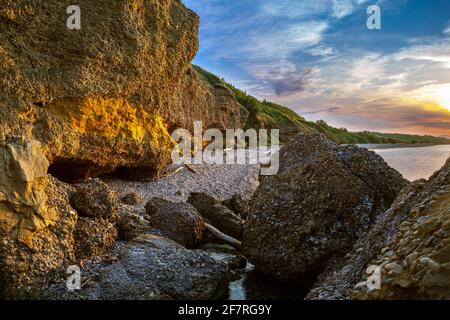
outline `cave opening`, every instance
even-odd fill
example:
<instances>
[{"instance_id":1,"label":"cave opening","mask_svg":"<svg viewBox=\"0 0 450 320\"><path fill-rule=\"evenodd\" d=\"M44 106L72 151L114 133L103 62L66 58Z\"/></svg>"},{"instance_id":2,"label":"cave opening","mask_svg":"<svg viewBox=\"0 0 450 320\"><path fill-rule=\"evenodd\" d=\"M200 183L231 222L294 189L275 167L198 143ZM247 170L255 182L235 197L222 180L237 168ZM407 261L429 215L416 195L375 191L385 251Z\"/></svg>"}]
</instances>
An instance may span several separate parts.
<instances>
[{"instance_id":1,"label":"cave opening","mask_svg":"<svg viewBox=\"0 0 450 320\"><path fill-rule=\"evenodd\" d=\"M145 166L137 167L121 167L117 168L100 166L91 161L84 161L69 159L57 159L49 166L48 173L59 180L70 184L82 182L84 180L88 178L101 177L119 178L120 179L134 181L151 181L158 177L158 171L154 168Z\"/></svg>"},{"instance_id":2,"label":"cave opening","mask_svg":"<svg viewBox=\"0 0 450 320\"><path fill-rule=\"evenodd\" d=\"M90 161L83 161L68 159L58 159L49 166L48 173L59 180L68 183L77 183L82 181L90 177L95 177L107 172L108 172L107 168L99 166L94 163Z\"/></svg>"}]
</instances>

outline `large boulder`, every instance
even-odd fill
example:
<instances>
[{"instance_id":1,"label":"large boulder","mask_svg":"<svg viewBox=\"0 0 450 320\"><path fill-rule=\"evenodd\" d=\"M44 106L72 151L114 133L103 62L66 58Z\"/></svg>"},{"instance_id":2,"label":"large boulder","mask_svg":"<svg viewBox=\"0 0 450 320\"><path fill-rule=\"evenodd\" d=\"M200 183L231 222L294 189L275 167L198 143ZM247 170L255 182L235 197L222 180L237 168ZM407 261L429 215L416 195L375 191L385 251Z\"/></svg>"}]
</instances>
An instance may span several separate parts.
<instances>
[{"instance_id":1,"label":"large boulder","mask_svg":"<svg viewBox=\"0 0 450 320\"><path fill-rule=\"evenodd\" d=\"M195 248L202 242L205 231L205 224L201 216L195 208L186 203L167 203L159 207L156 213L150 216L149 221L150 225L156 229L160 230L166 237L188 248Z\"/></svg>"},{"instance_id":2,"label":"large boulder","mask_svg":"<svg viewBox=\"0 0 450 320\"><path fill-rule=\"evenodd\" d=\"M102 272L101 278L98 282L80 294L86 298L107 300L120 299L142 300L163 299L179 299L183 300L192 299L215 299L222 298L226 295L228 288L228 271L225 264L217 262L206 254L199 251L190 251L171 240L152 235L142 235L125 246L120 252L119 261L105 268Z\"/></svg>"},{"instance_id":3,"label":"large boulder","mask_svg":"<svg viewBox=\"0 0 450 320\"><path fill-rule=\"evenodd\" d=\"M319 134L299 134L280 150L280 169L277 175L263 177L259 188L254 197L252 207L244 228L243 249L249 259L262 272L283 280L308 281L321 273L331 258L343 256L350 251L358 238L365 234L378 215L387 210L397 195L407 184L400 174L386 164L381 157L370 151L354 146L339 146Z\"/></svg>"},{"instance_id":4,"label":"large boulder","mask_svg":"<svg viewBox=\"0 0 450 320\"><path fill-rule=\"evenodd\" d=\"M211 224L222 232L239 240L241 240L242 236L244 221L237 215L213 197L205 193L191 193L187 201L198 210L203 217Z\"/></svg>"},{"instance_id":5,"label":"large boulder","mask_svg":"<svg viewBox=\"0 0 450 320\"><path fill-rule=\"evenodd\" d=\"M446 300L450 299L450 158L444 167L432 176L428 182L418 182L419 186L408 196L400 197L394 204L380 226L371 231L370 235L376 249L368 258L372 259L357 274L360 278L352 283L354 290L345 292L353 299L423 299ZM368 276L365 271L368 266L380 267L381 279L379 290L367 286ZM400 215L400 223L393 223L389 220ZM346 265L352 265L352 261L347 261Z\"/></svg>"},{"instance_id":6,"label":"large boulder","mask_svg":"<svg viewBox=\"0 0 450 320\"><path fill-rule=\"evenodd\" d=\"M105 0L99 1L81 0L76 3L81 9L81 30L69 30L65 24L69 16L66 12L71 2L51 0L7 0L0 3L0 66L0 138L19 135L40 141L44 147L43 153L51 163L50 172L60 179L73 181L115 170L124 177L137 178L155 177L170 161L170 153L173 143L169 132L178 127L191 129L194 121L203 121L205 129L212 126L221 129L243 127L247 114L228 89L214 87L201 78L190 64L198 48L198 17L178 0Z\"/></svg>"}]
</instances>

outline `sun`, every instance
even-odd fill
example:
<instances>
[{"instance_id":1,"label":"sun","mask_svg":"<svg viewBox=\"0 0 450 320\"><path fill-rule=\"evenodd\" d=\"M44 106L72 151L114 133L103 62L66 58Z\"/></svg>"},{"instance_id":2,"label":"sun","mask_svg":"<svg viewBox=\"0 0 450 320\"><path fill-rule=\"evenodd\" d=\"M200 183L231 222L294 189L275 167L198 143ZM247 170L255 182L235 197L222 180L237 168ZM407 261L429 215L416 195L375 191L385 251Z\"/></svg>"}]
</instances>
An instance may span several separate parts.
<instances>
[{"instance_id":1,"label":"sun","mask_svg":"<svg viewBox=\"0 0 450 320\"><path fill-rule=\"evenodd\" d=\"M444 86L438 89L437 90L435 94L432 95L435 97L433 97L436 101L438 103L443 107L450 111L450 85L446 85L448 86Z\"/></svg>"},{"instance_id":2,"label":"sun","mask_svg":"<svg viewBox=\"0 0 450 320\"><path fill-rule=\"evenodd\" d=\"M450 83L443 84L436 84L428 85L417 90L416 90L414 95L416 99L430 102L434 104L439 105L438 108L443 108L450 111Z\"/></svg>"}]
</instances>

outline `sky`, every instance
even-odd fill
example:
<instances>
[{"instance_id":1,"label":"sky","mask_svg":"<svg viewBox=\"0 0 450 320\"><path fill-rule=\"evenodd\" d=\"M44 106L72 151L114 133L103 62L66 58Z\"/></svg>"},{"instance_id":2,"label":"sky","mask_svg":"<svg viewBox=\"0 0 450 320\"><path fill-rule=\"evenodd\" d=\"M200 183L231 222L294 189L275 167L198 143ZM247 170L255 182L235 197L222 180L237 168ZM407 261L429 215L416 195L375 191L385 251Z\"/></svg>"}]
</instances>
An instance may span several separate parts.
<instances>
[{"instance_id":1,"label":"sky","mask_svg":"<svg viewBox=\"0 0 450 320\"><path fill-rule=\"evenodd\" d=\"M412 133L450 136L450 0L231 0L183 0L184 4L196 12L200 17L199 51L194 62L260 99L266 99L288 106L309 120L324 120L335 127L345 127L353 131L367 130L385 132ZM369 16L367 10L370 5L378 5L381 10L381 30L369 30L366 23Z\"/></svg>"}]
</instances>

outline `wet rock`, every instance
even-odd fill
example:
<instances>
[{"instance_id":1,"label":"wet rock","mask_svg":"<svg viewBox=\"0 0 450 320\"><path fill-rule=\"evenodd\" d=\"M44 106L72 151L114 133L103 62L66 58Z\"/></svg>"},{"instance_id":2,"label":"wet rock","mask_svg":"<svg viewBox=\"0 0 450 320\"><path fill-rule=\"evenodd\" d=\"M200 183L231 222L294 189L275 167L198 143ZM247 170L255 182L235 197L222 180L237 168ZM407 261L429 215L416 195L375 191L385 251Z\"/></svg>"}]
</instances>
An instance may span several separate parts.
<instances>
[{"instance_id":1,"label":"wet rock","mask_svg":"<svg viewBox=\"0 0 450 320\"><path fill-rule=\"evenodd\" d=\"M143 199L141 194L136 192L133 192L126 195L122 198L122 202L128 205L139 205L143 203Z\"/></svg>"},{"instance_id":2,"label":"wet rock","mask_svg":"<svg viewBox=\"0 0 450 320\"><path fill-rule=\"evenodd\" d=\"M118 205L118 199L116 194L102 181L96 178L97 179L88 179L86 182L76 185L77 192L71 199L71 204L77 211L80 216L108 219L113 217L117 213Z\"/></svg>"},{"instance_id":3,"label":"wet rock","mask_svg":"<svg viewBox=\"0 0 450 320\"><path fill-rule=\"evenodd\" d=\"M243 226L244 222L241 218L214 198L204 193L192 193L188 199L188 203L195 207L206 220L212 225L224 233L237 239L240 240L242 239Z\"/></svg>"},{"instance_id":4,"label":"wet rock","mask_svg":"<svg viewBox=\"0 0 450 320\"><path fill-rule=\"evenodd\" d=\"M150 216L149 221L150 225L156 229L160 230L166 237L188 248L195 248L202 242L205 231L205 225L203 219L195 208L188 204L184 203L168 203L159 207L156 213Z\"/></svg>"},{"instance_id":5,"label":"wet rock","mask_svg":"<svg viewBox=\"0 0 450 320\"><path fill-rule=\"evenodd\" d=\"M203 251L215 260L224 264L228 267L229 273L229 277L232 279L237 279L242 276L242 274L247 266L247 261L245 257L239 252L234 248L227 245L211 243L208 243L201 247L202 252Z\"/></svg>"},{"instance_id":6,"label":"wet rock","mask_svg":"<svg viewBox=\"0 0 450 320\"><path fill-rule=\"evenodd\" d=\"M85 290L82 295L90 299L104 299L108 300L117 299L145 300L160 299L178 299L182 300L207 299L218 299L226 296L228 283L227 268L224 264L217 262L206 254L199 251L190 251L171 240L151 235L142 235L125 246L121 251L118 262L107 267L103 270L100 281Z\"/></svg>"},{"instance_id":7,"label":"wet rock","mask_svg":"<svg viewBox=\"0 0 450 320\"><path fill-rule=\"evenodd\" d=\"M100 218L93 219L86 217L79 217L76 227L74 236L75 238L75 251L77 260L82 260L106 254L113 245L117 238L118 234L117 230L111 222Z\"/></svg>"},{"instance_id":8,"label":"wet rock","mask_svg":"<svg viewBox=\"0 0 450 320\"><path fill-rule=\"evenodd\" d=\"M119 212L119 218L117 224L118 231L119 233L119 237L121 240L130 241L135 238L141 235L149 232L151 228L149 223L144 219L140 216L139 212L134 211L123 208Z\"/></svg>"},{"instance_id":9,"label":"wet rock","mask_svg":"<svg viewBox=\"0 0 450 320\"><path fill-rule=\"evenodd\" d=\"M254 197L252 207L244 228L243 250L251 262L262 272L282 280L307 281L323 272L328 263L335 257L342 257L351 250L358 238L364 236L378 216L387 210L397 195L407 184L400 174L386 164L381 157L370 151L354 146L339 146L319 134L299 134L280 150L280 169L278 175L263 177L259 188Z\"/></svg>"}]
</instances>

